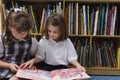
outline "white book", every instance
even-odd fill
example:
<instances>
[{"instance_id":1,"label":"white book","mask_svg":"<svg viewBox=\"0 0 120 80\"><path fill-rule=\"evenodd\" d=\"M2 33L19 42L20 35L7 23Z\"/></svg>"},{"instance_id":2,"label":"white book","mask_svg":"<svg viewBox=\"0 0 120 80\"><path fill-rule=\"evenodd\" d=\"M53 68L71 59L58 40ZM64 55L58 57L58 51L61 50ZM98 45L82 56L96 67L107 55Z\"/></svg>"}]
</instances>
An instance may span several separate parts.
<instances>
[{"instance_id":1,"label":"white book","mask_svg":"<svg viewBox=\"0 0 120 80\"><path fill-rule=\"evenodd\" d=\"M57 5L56 3L56 13L58 13L62 14L62 3L60 1Z\"/></svg>"},{"instance_id":2,"label":"white book","mask_svg":"<svg viewBox=\"0 0 120 80\"><path fill-rule=\"evenodd\" d=\"M117 10L117 6L114 6L114 10L113 17L113 22L112 23L110 35L113 35L114 37L115 30L115 26L116 18Z\"/></svg>"},{"instance_id":3,"label":"white book","mask_svg":"<svg viewBox=\"0 0 120 80\"><path fill-rule=\"evenodd\" d=\"M87 35L87 31L86 28L87 30L87 26L86 15L86 9L84 4L83 6L83 17L84 23L83 21L84 25L84 35Z\"/></svg>"},{"instance_id":4,"label":"white book","mask_svg":"<svg viewBox=\"0 0 120 80\"><path fill-rule=\"evenodd\" d=\"M99 11L97 10L95 13L95 19L94 26L94 30L93 35L97 35L97 28L98 24L97 26L98 20Z\"/></svg>"},{"instance_id":5,"label":"white book","mask_svg":"<svg viewBox=\"0 0 120 80\"><path fill-rule=\"evenodd\" d=\"M78 35L78 3L76 3L76 35Z\"/></svg>"}]
</instances>

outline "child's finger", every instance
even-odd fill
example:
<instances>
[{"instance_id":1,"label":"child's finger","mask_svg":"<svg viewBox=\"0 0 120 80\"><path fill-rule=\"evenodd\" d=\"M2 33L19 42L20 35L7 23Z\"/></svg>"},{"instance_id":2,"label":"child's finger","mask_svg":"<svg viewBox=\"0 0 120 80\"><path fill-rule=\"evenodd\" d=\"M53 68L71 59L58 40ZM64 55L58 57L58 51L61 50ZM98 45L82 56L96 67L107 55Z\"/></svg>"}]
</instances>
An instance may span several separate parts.
<instances>
[{"instance_id":1,"label":"child's finger","mask_svg":"<svg viewBox=\"0 0 120 80\"><path fill-rule=\"evenodd\" d=\"M28 65L24 63L20 65L20 69L21 68L25 69Z\"/></svg>"}]
</instances>

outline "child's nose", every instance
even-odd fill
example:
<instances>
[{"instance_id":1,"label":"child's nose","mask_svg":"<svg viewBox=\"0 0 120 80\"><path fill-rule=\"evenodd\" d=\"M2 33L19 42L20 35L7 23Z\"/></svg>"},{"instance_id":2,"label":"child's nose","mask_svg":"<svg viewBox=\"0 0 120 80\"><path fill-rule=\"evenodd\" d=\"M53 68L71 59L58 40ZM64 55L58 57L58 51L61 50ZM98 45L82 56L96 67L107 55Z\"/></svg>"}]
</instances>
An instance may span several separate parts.
<instances>
[{"instance_id":1,"label":"child's nose","mask_svg":"<svg viewBox=\"0 0 120 80\"><path fill-rule=\"evenodd\" d=\"M51 36L53 36L55 34L51 32Z\"/></svg>"}]
</instances>

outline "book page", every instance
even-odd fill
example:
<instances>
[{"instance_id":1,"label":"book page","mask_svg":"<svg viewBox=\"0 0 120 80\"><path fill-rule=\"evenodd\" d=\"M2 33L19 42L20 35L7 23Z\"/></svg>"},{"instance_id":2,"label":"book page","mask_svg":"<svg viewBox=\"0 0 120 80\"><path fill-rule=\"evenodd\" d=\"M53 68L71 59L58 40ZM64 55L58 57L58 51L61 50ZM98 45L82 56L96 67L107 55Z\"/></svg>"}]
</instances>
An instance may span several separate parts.
<instances>
[{"instance_id":1,"label":"book page","mask_svg":"<svg viewBox=\"0 0 120 80\"><path fill-rule=\"evenodd\" d=\"M51 76L53 80L67 80L80 79L85 79L90 78L90 76L84 72L79 72L81 71L76 68L71 68L67 69L55 70L51 72Z\"/></svg>"},{"instance_id":2,"label":"book page","mask_svg":"<svg viewBox=\"0 0 120 80\"><path fill-rule=\"evenodd\" d=\"M20 69L22 70L18 70L16 74L17 77L28 79L37 80L51 80L51 76L49 72L48 71L40 70L24 70Z\"/></svg>"},{"instance_id":3,"label":"book page","mask_svg":"<svg viewBox=\"0 0 120 80\"><path fill-rule=\"evenodd\" d=\"M68 69L60 69L51 71L51 72L43 70L37 69L39 70L33 70L21 69L17 71L16 76L22 78L36 80L66 80L81 79L85 79L90 78L90 76L84 72L79 72L81 71L76 68L70 68Z\"/></svg>"}]
</instances>

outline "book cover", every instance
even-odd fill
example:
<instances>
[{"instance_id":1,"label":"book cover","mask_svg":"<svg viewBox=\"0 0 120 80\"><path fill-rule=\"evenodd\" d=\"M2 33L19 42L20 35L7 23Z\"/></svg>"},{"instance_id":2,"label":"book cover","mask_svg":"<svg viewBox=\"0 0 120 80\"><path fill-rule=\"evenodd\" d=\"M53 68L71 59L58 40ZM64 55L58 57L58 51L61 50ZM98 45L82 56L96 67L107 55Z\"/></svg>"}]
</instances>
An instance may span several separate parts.
<instances>
[{"instance_id":1,"label":"book cover","mask_svg":"<svg viewBox=\"0 0 120 80\"><path fill-rule=\"evenodd\" d=\"M79 72L81 71L75 68L70 68L68 69L61 69L50 71L41 70L39 69L35 70L21 69L17 71L16 76L22 78L34 80L66 80L81 79L86 79L91 77L86 73L84 72Z\"/></svg>"}]
</instances>

